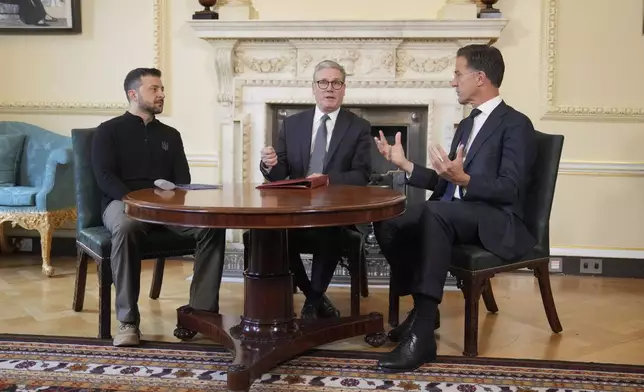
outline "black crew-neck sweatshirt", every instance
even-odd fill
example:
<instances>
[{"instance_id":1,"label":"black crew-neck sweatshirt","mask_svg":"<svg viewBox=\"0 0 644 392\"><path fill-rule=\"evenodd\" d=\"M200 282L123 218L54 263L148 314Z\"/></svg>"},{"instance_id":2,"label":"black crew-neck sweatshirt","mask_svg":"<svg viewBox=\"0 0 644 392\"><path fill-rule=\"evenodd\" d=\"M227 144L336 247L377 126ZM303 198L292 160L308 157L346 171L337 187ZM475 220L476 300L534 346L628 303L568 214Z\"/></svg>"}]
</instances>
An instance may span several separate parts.
<instances>
[{"instance_id":1,"label":"black crew-neck sweatshirt","mask_svg":"<svg viewBox=\"0 0 644 392\"><path fill-rule=\"evenodd\" d=\"M188 184L192 181L180 133L174 128L164 124L155 118L146 125L141 117L125 112L124 114L102 123L97 127L92 146L92 165L99 187L103 193L102 205L103 211L112 200L122 200L127 193L137 190L154 187L154 181L158 179L164 179L177 184Z\"/></svg>"}]
</instances>

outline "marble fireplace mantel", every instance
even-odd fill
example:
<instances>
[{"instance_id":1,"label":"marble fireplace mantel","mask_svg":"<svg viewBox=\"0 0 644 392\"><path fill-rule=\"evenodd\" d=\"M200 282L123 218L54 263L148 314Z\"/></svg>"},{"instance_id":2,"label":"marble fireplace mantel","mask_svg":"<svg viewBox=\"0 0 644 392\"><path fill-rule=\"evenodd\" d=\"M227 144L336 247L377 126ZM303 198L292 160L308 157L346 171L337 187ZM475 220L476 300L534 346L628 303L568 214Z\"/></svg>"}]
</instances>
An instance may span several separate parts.
<instances>
[{"instance_id":1,"label":"marble fireplace mantel","mask_svg":"<svg viewBox=\"0 0 644 392\"><path fill-rule=\"evenodd\" d=\"M269 105L280 104L314 104L311 88L315 64L323 60L332 59L343 65L347 72L347 90L344 103L352 105L380 105L419 106L427 113L427 143L449 143L455 126L468 112L457 101L455 93L451 85L455 55L458 48L471 43L494 43L509 21L504 19L439 20L363 21L338 20L326 21L217 20L192 20L187 22L199 37L212 45L217 94L218 108L214 114L219 125L220 144L219 155L221 181L261 182L263 178L258 170L260 149L266 144L271 124Z\"/></svg>"},{"instance_id":2,"label":"marble fireplace mantel","mask_svg":"<svg viewBox=\"0 0 644 392\"><path fill-rule=\"evenodd\" d=\"M487 42L496 40L508 22L506 19L489 19L437 20L403 20L399 21L385 20L381 21L373 20L327 20L313 21L309 20L295 21L288 20L282 21L258 20L227 21L221 20L193 20L188 22L196 32L198 37L206 39L282 39L313 38L336 39L354 38L371 39L395 38L410 39L429 39L446 38L455 39L459 38L485 40Z\"/></svg>"}]
</instances>

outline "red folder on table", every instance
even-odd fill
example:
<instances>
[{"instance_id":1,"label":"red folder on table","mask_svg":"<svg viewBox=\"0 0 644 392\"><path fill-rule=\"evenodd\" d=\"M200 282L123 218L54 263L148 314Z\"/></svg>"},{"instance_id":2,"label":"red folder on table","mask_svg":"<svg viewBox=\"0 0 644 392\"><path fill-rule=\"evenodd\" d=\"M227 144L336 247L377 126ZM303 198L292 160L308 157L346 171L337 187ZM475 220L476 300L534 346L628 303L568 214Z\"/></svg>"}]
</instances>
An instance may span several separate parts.
<instances>
[{"instance_id":1,"label":"red folder on table","mask_svg":"<svg viewBox=\"0 0 644 392\"><path fill-rule=\"evenodd\" d=\"M313 189L324 186L328 184L328 175L323 175L317 177L276 181L258 185L256 188L259 189Z\"/></svg>"}]
</instances>

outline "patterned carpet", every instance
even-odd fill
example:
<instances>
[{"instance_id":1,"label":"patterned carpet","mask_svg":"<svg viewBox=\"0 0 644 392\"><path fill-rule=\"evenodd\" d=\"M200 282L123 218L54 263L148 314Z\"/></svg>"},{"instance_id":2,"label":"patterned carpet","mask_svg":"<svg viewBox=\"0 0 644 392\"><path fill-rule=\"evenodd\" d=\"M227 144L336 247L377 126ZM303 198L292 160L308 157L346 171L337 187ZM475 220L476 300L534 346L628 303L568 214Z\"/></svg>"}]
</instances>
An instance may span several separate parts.
<instances>
[{"instance_id":1,"label":"patterned carpet","mask_svg":"<svg viewBox=\"0 0 644 392\"><path fill-rule=\"evenodd\" d=\"M586 391L644 391L644 367L604 364L455 357L439 357L438 362L424 366L416 372L407 374L389 375L376 371L375 367L379 354L359 352L313 351L278 367L254 383L251 391L323 391L334 392L379 390L396 391L512 392L517 391L569 392ZM156 343L144 342L140 348L113 348L109 342L87 339L0 335L0 392L38 391L43 392L154 391L158 392L226 391L225 373L232 356L217 346L180 343Z\"/></svg>"}]
</instances>

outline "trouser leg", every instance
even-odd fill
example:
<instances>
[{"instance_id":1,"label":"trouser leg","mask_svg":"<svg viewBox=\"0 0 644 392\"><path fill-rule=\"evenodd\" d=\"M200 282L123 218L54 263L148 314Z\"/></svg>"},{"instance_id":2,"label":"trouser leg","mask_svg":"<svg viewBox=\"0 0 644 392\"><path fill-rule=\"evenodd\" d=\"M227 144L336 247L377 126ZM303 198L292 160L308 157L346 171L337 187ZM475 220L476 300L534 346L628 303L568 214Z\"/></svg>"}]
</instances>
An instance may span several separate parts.
<instances>
[{"instance_id":1,"label":"trouser leg","mask_svg":"<svg viewBox=\"0 0 644 392\"><path fill-rule=\"evenodd\" d=\"M481 208L478 204L458 201L451 202L427 201L421 217L421 230L423 238L421 245L421 256L420 263L414 267L415 272L410 287L412 292L429 296L439 303L442 301L445 283L451 259L453 247L455 243L465 244L478 242L478 225Z\"/></svg>"},{"instance_id":2,"label":"trouser leg","mask_svg":"<svg viewBox=\"0 0 644 392\"><path fill-rule=\"evenodd\" d=\"M138 301L140 289L141 258L139 248L139 244L150 229L152 225L132 219L124 213L124 205L122 201L115 200L108 205L103 215L104 226L112 233L111 263L112 275L116 293L115 306L117 320L126 323L140 324L140 315L138 307Z\"/></svg>"},{"instance_id":3,"label":"trouser leg","mask_svg":"<svg viewBox=\"0 0 644 392\"><path fill-rule=\"evenodd\" d=\"M189 306L195 309L219 313L219 294L223 271L225 251L225 239L226 229L195 228L176 226L167 226L167 228L181 235L194 237L196 241L196 245L195 260L193 270L193 276L190 288L190 295Z\"/></svg>"},{"instance_id":4,"label":"trouser leg","mask_svg":"<svg viewBox=\"0 0 644 392\"><path fill-rule=\"evenodd\" d=\"M289 249L288 256L289 254L289 266L292 273L295 283L305 296L309 297L311 289L311 283L306 272L300 253L294 250L293 251Z\"/></svg>"},{"instance_id":5,"label":"trouser leg","mask_svg":"<svg viewBox=\"0 0 644 392\"><path fill-rule=\"evenodd\" d=\"M313 257L311 272L311 300L314 301L320 298L326 291L333 277L335 271L339 263L342 253L342 242L341 233L342 228L336 227L316 229L313 235L315 236L315 250Z\"/></svg>"},{"instance_id":6,"label":"trouser leg","mask_svg":"<svg viewBox=\"0 0 644 392\"><path fill-rule=\"evenodd\" d=\"M413 266L419 262L422 238L420 219L425 208L424 204L409 205L403 214L391 219L377 222L374 222L374 233L381 251L390 266L393 288L399 296L403 296L411 294L408 284L410 277L414 272Z\"/></svg>"}]
</instances>

